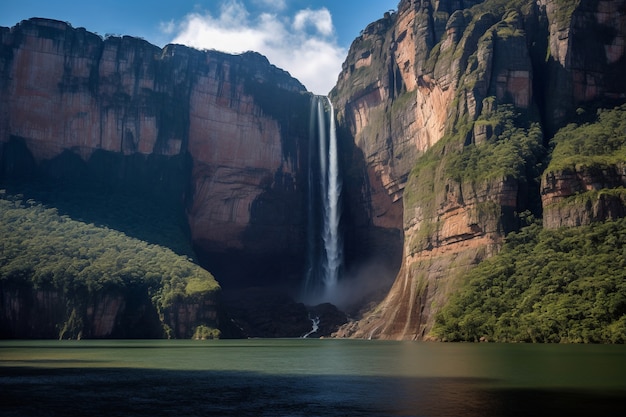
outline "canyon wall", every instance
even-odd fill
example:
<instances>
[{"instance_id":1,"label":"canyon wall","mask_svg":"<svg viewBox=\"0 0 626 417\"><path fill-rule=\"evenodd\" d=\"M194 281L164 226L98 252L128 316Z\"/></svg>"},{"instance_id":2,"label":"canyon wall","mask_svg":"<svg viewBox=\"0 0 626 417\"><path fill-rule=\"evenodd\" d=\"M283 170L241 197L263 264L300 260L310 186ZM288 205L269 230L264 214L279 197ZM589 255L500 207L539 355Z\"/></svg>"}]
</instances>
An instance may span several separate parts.
<instances>
[{"instance_id":1,"label":"canyon wall","mask_svg":"<svg viewBox=\"0 0 626 417\"><path fill-rule=\"evenodd\" d=\"M337 335L367 338L404 339L427 339L438 310L461 283L466 270L499 250L505 234L520 227L520 213L529 211L541 218L544 203L576 191L585 184L569 187L571 175L553 172L545 177L543 187L538 182L550 137L567 122L575 120L580 108L611 107L626 100L625 70L626 5L624 1L455 1L401 0L397 11L368 26L352 45L332 97L337 104L339 120L362 151L372 187L376 190L370 202L375 223L403 229L403 257L400 270L387 298L361 320L347 324ZM620 166L585 180L586 175L574 175L575 181L611 187L623 185ZM593 213L578 216L584 221L605 218L600 208ZM556 219L547 223L560 225Z\"/></svg>"},{"instance_id":2,"label":"canyon wall","mask_svg":"<svg viewBox=\"0 0 626 417\"><path fill-rule=\"evenodd\" d=\"M0 140L4 144L3 173L9 178L18 163L8 152L16 142L24 144L38 168L44 167L44 175L54 177L66 170L69 176L78 176L86 170L72 172L68 163L79 157L92 173L99 173L99 179L120 184L138 184L163 197L181 203L186 211L192 241L199 255L217 274L237 280L260 280L265 273L283 276L296 273L304 252L303 203L308 133L310 95L301 84L287 73L271 65L265 57L253 52L236 56L213 51L200 51L178 45L168 45L162 49L140 39L125 36L102 38L81 28L76 29L63 22L44 19L31 19L0 31ZM244 253L259 262L242 263L237 259Z\"/></svg>"}]
</instances>

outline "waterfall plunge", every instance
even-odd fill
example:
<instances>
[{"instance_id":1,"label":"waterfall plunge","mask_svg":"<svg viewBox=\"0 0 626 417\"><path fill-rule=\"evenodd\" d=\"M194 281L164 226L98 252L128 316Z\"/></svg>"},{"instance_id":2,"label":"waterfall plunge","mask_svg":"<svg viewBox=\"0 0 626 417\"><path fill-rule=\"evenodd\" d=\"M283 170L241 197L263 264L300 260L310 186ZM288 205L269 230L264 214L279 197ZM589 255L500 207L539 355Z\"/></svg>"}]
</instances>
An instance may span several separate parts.
<instances>
[{"instance_id":1,"label":"waterfall plunge","mask_svg":"<svg viewBox=\"0 0 626 417\"><path fill-rule=\"evenodd\" d=\"M308 191L308 251L307 256L308 262L303 291L305 300L312 302L332 301L343 262L343 249L340 228L341 207L340 202L342 185L339 173L338 154L333 103L326 97L313 97L311 106ZM326 116L325 102L329 108L329 117Z\"/></svg>"}]
</instances>

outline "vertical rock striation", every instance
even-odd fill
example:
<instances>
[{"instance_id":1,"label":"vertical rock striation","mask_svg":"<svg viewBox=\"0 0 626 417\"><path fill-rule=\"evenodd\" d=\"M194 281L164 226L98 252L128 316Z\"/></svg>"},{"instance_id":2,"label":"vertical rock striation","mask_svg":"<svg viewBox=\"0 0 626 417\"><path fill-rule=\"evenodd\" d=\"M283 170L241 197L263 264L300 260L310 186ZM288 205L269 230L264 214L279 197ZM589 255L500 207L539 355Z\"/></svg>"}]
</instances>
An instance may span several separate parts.
<instances>
[{"instance_id":1,"label":"vertical rock striation","mask_svg":"<svg viewBox=\"0 0 626 417\"><path fill-rule=\"evenodd\" d=\"M545 12L549 27L548 48L546 55L549 73L548 81L545 85L546 126L552 133L575 115L576 108L584 103L596 101L606 105L622 101L626 98L626 81L622 75L626 67L626 20L625 13L626 3L622 0L561 1L538 0L537 3Z\"/></svg>"}]
</instances>

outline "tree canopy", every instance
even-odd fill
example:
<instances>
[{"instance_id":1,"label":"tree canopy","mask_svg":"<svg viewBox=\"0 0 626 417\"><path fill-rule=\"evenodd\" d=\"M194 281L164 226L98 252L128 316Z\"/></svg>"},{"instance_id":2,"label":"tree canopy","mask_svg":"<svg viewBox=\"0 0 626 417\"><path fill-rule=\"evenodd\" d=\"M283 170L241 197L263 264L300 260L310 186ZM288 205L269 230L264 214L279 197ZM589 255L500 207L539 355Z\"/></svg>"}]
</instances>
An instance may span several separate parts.
<instances>
[{"instance_id":1,"label":"tree canopy","mask_svg":"<svg viewBox=\"0 0 626 417\"><path fill-rule=\"evenodd\" d=\"M170 249L163 246L148 243L107 227L72 219L66 215L60 215L56 208L49 208L32 199L24 201L21 196L12 196L1 190L0 198L0 281L29 283L35 288L50 287L63 290L67 295L81 290L93 293L111 287L123 288L134 285L145 286L159 310L166 308L178 297L187 297L205 294L219 290L219 285L211 274L193 262L189 257L177 254Z\"/></svg>"},{"instance_id":2,"label":"tree canopy","mask_svg":"<svg viewBox=\"0 0 626 417\"><path fill-rule=\"evenodd\" d=\"M543 229L537 221L515 233L508 234L503 250L496 256L483 262L469 272L466 283L451 299L437 317L432 333L443 340L453 341L544 342L601 343L626 343L626 218L587 226L552 230Z\"/></svg>"}]
</instances>

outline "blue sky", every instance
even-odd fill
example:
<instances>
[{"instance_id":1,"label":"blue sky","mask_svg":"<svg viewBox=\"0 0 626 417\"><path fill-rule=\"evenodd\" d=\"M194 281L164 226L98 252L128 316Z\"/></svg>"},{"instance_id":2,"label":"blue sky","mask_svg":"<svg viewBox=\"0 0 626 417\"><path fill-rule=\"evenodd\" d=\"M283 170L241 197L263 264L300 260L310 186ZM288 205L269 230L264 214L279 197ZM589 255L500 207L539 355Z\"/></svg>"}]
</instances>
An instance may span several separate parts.
<instances>
[{"instance_id":1,"label":"blue sky","mask_svg":"<svg viewBox=\"0 0 626 417\"><path fill-rule=\"evenodd\" d=\"M159 46L169 43L180 43L203 49L213 49L234 53L255 50L267 56L273 64L288 71L297 78L311 91L318 94L327 94L336 81L350 44L368 24L382 17L385 12L396 8L399 0L185 0L102 0L98 1L76 0L7 0L0 2L0 26L12 26L22 20L32 17L44 17L67 21L75 27L83 27L100 35L119 34L141 37Z\"/></svg>"}]
</instances>

